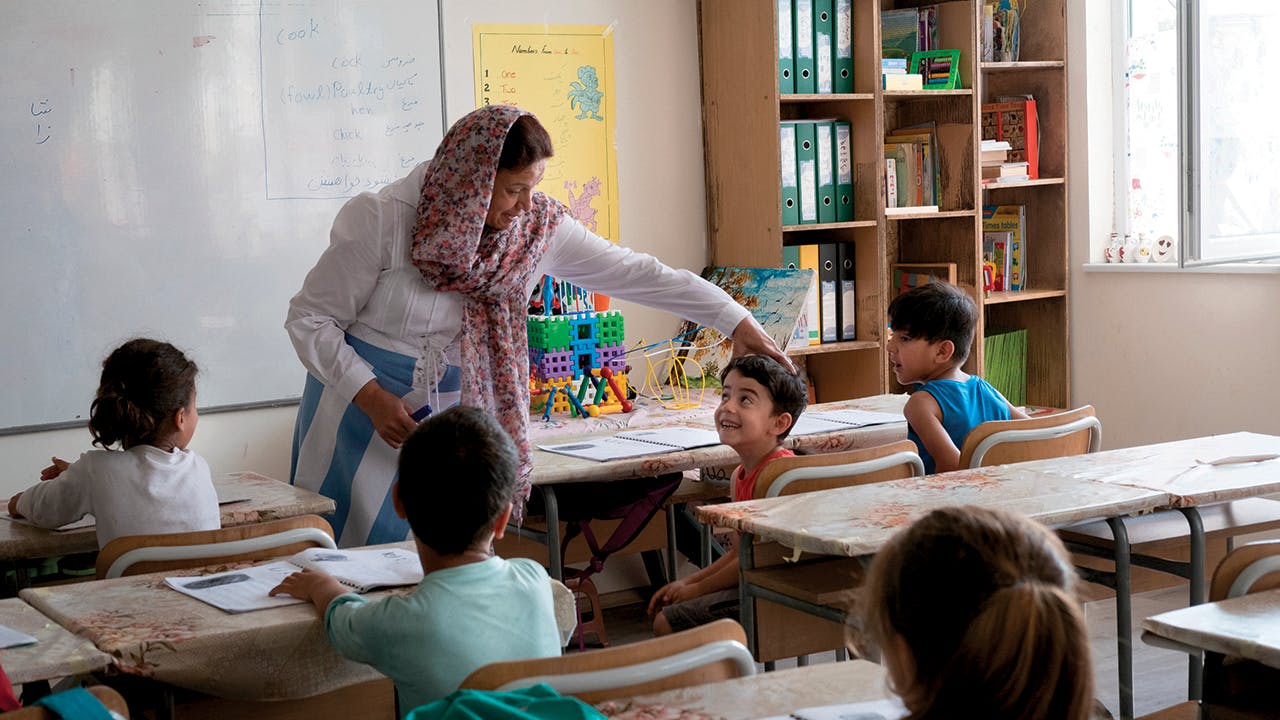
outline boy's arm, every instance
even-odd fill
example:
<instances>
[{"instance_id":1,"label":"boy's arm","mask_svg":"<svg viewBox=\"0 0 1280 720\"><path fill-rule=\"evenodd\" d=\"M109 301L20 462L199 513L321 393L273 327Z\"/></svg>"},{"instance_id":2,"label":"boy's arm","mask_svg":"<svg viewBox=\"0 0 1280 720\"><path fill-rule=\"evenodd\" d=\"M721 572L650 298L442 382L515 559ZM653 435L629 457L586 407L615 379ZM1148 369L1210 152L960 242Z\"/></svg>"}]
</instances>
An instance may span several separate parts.
<instances>
[{"instance_id":1,"label":"boy's arm","mask_svg":"<svg viewBox=\"0 0 1280 720\"><path fill-rule=\"evenodd\" d=\"M936 400L927 392L921 391L912 394L904 407L904 414L910 426L919 437L927 452L933 457L935 464L935 472L944 472L959 469L959 460L960 452L942 425L942 414Z\"/></svg>"},{"instance_id":2,"label":"boy's arm","mask_svg":"<svg viewBox=\"0 0 1280 720\"><path fill-rule=\"evenodd\" d=\"M690 576L667 584L654 593L648 607L649 614L654 614L666 606L689 600L716 591L737 587L739 567L738 553L735 541L731 547L717 560Z\"/></svg>"},{"instance_id":3,"label":"boy's arm","mask_svg":"<svg viewBox=\"0 0 1280 720\"><path fill-rule=\"evenodd\" d=\"M310 569L304 569L287 577L267 594L271 596L286 594L299 599L311 602L323 616L331 602L337 597L352 591L324 572Z\"/></svg>"},{"instance_id":4,"label":"boy's arm","mask_svg":"<svg viewBox=\"0 0 1280 720\"><path fill-rule=\"evenodd\" d=\"M1030 416L1021 408L1013 405L1006 400L1007 406L1008 404L1011 419L1029 419Z\"/></svg>"}]
</instances>

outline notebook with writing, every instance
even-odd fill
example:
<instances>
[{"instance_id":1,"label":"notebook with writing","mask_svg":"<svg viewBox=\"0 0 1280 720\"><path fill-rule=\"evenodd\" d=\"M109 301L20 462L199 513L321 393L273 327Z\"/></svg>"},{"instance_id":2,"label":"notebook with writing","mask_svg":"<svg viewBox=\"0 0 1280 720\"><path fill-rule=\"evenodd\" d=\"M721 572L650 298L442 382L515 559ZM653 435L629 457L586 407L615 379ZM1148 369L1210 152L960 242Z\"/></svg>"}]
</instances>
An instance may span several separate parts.
<instances>
[{"instance_id":1,"label":"notebook with writing","mask_svg":"<svg viewBox=\"0 0 1280 720\"><path fill-rule=\"evenodd\" d=\"M875 425L905 422L905 416L899 413L891 413L853 409L840 409L842 410L820 411L803 413L790 432L792 436L831 432Z\"/></svg>"},{"instance_id":2,"label":"notebook with writing","mask_svg":"<svg viewBox=\"0 0 1280 720\"><path fill-rule=\"evenodd\" d=\"M709 429L682 426L634 430L618 433L612 436L589 438L578 441L549 445L538 445L542 450L590 460L604 461L690 449L719 444L718 432Z\"/></svg>"},{"instance_id":3,"label":"notebook with writing","mask_svg":"<svg viewBox=\"0 0 1280 720\"><path fill-rule=\"evenodd\" d=\"M205 576L167 577L164 582L171 588L228 612L239 613L305 602L289 596L269 596L268 592L289 575L306 567L325 572L356 592L366 592L376 588L418 584L423 577L420 561L416 553L398 548L379 548L358 550L309 548L285 560Z\"/></svg>"}]
</instances>

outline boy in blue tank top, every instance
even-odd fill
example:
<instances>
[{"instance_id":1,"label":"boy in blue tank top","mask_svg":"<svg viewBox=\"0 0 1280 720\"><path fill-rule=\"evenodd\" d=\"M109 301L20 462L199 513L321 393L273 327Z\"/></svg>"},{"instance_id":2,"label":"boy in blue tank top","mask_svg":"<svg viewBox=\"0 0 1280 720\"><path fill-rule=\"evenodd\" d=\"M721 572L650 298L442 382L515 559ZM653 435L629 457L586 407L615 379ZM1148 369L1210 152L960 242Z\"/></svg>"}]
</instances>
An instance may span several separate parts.
<instances>
[{"instance_id":1,"label":"boy in blue tank top","mask_svg":"<svg viewBox=\"0 0 1280 720\"><path fill-rule=\"evenodd\" d=\"M887 347L890 364L899 384L916 386L904 409L909 426L908 437L916 444L927 473L944 472L959 469L959 449L968 433L981 422L1028 417L1025 413L1014 407L993 387L980 377L967 375L960 368L967 358L973 341L977 319L977 305L963 290L949 283L934 282L913 289L894 298L888 309L890 332Z\"/></svg>"}]
</instances>

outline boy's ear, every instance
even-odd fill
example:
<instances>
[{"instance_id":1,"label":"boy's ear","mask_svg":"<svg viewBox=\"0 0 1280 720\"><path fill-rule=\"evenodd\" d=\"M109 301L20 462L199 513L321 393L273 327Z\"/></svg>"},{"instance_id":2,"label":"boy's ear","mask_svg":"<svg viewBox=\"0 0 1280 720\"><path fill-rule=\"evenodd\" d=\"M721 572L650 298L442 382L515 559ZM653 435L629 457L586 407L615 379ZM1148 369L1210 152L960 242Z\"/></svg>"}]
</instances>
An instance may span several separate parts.
<instances>
[{"instance_id":1,"label":"boy's ear","mask_svg":"<svg viewBox=\"0 0 1280 720\"><path fill-rule=\"evenodd\" d=\"M399 486L400 482L398 479L394 484L392 490L393 508L396 516L402 519L407 519L407 515L399 493Z\"/></svg>"},{"instance_id":2,"label":"boy's ear","mask_svg":"<svg viewBox=\"0 0 1280 720\"><path fill-rule=\"evenodd\" d=\"M503 511L499 513L494 523L493 532L493 540L501 539L505 534L505 530L509 521L511 513L513 512L513 503L508 503Z\"/></svg>"},{"instance_id":3,"label":"boy's ear","mask_svg":"<svg viewBox=\"0 0 1280 720\"><path fill-rule=\"evenodd\" d=\"M787 412L781 412L771 417L771 425L770 429L772 434L776 437L780 436L790 428L793 422L793 416Z\"/></svg>"},{"instance_id":4,"label":"boy's ear","mask_svg":"<svg viewBox=\"0 0 1280 720\"><path fill-rule=\"evenodd\" d=\"M942 363L949 363L955 355L955 345L953 341L949 340L940 340L935 345L935 356L936 360Z\"/></svg>"}]
</instances>

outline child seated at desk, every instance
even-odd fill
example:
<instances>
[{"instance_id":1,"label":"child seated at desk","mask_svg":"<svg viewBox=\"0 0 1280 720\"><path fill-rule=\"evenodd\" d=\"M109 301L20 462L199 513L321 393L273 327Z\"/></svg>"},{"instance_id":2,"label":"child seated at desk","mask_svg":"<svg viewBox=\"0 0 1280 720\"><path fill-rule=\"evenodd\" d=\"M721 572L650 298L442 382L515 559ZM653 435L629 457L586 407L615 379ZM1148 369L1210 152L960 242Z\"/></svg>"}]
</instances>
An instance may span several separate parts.
<instances>
[{"instance_id":1,"label":"child seated at desk","mask_svg":"<svg viewBox=\"0 0 1280 720\"><path fill-rule=\"evenodd\" d=\"M288 576L271 594L285 593L312 602L323 616L328 639L338 652L349 659L369 664L395 681L402 714L453 692L472 671L492 662L559 655L561 650L549 578L542 566L529 559L504 559L491 554L492 541L504 535L516 492L518 456L513 442L495 419L476 407L455 406L424 421L406 441L399 454L398 478L392 492L395 513L409 522L425 576L413 593L370 602L323 573L307 570Z\"/></svg>"},{"instance_id":2,"label":"child seated at desk","mask_svg":"<svg viewBox=\"0 0 1280 720\"><path fill-rule=\"evenodd\" d=\"M1088 638L1081 609L1073 596L1075 575L1061 542L1050 530L1022 516L978 507L950 507L934 510L894 536L874 558L864 590L865 631L880 650L891 685L915 719L978 717L991 719L1084 720L1093 716L1093 679Z\"/></svg>"},{"instance_id":3,"label":"child seated at desk","mask_svg":"<svg viewBox=\"0 0 1280 720\"><path fill-rule=\"evenodd\" d=\"M104 360L99 386L90 410L89 428L94 444L104 448L84 453L74 464L55 457L41 473L41 482L9 499L7 512L16 517L25 517L40 527L55 528L93 514L100 549L115 537L219 529L221 522L217 496L206 460L188 448L198 420L195 385L197 365L169 343L139 337L122 344ZM109 449L119 442L123 453Z\"/></svg>"},{"instance_id":4,"label":"child seated at desk","mask_svg":"<svg viewBox=\"0 0 1280 720\"><path fill-rule=\"evenodd\" d=\"M733 501L753 499L756 480L765 464L775 459L795 455L780 446L807 405L807 384L772 358L756 355L733 358L721 374L722 395L714 416L720 441L734 449L742 464L733 472ZM654 594L647 611L655 615L653 634L660 636L711 622L724 617L737 618L739 607L737 537L731 537L729 549L718 559L688 577L668 583Z\"/></svg>"},{"instance_id":5,"label":"child seated at desk","mask_svg":"<svg viewBox=\"0 0 1280 720\"><path fill-rule=\"evenodd\" d=\"M892 369L899 383L916 386L903 411L908 423L908 437L916 444L927 473L943 472L959 469L960 448L969 432L982 422L1027 417L1025 413L1014 407L993 387L980 377L969 375L961 370L973 342L978 315L976 304L963 290L951 284L939 281L911 289L893 299L888 308L890 331L887 350Z\"/></svg>"}]
</instances>

